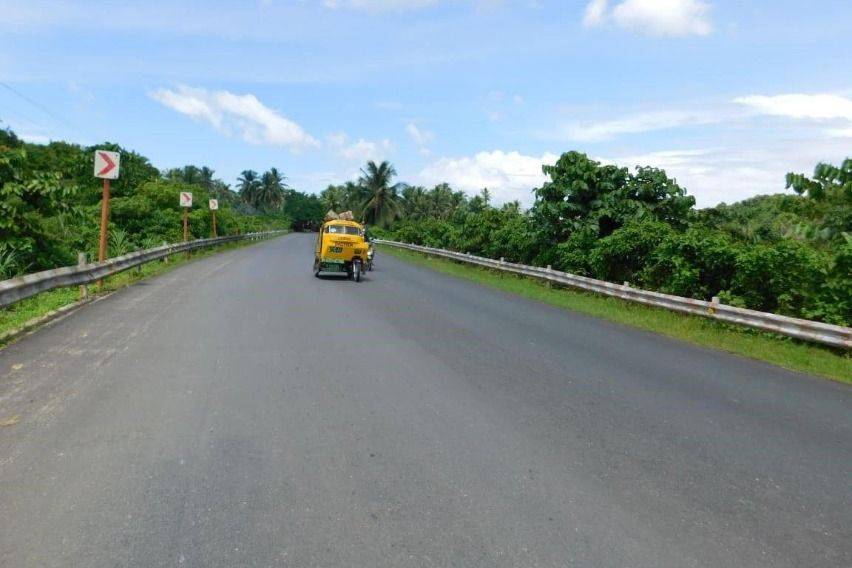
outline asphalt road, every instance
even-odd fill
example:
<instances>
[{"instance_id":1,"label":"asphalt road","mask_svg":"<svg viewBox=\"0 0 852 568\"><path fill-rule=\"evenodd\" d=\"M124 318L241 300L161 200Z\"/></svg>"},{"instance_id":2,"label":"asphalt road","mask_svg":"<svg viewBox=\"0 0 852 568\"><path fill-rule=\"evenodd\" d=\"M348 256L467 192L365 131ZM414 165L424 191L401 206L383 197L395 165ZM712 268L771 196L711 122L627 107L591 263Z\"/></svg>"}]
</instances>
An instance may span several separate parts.
<instances>
[{"instance_id":1,"label":"asphalt road","mask_svg":"<svg viewBox=\"0 0 852 568\"><path fill-rule=\"evenodd\" d=\"M20 423L0 428L0 566L359 566L832 567L852 567L852 388L559 310L381 256L364 283L312 277L312 235L292 235L204 259L120 292L0 351L0 421L18 415Z\"/></svg>"}]
</instances>

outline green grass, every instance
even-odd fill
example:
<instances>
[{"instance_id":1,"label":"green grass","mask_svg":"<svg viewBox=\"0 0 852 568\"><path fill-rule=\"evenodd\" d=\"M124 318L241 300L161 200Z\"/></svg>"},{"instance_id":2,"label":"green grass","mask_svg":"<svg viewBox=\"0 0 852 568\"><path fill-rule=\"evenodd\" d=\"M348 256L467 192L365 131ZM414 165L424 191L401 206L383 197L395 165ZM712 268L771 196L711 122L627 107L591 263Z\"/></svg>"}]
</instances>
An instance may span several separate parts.
<instances>
[{"instance_id":1,"label":"green grass","mask_svg":"<svg viewBox=\"0 0 852 568\"><path fill-rule=\"evenodd\" d=\"M133 268L105 279L103 289L99 292L97 286L93 284L88 286L90 297L108 293L130 285L140 280L166 272L189 262L228 250L252 245L260 241L239 241L210 249L203 249L189 254L179 253L171 256L167 262L155 261L144 264L139 269ZM30 320L72 303L79 299L79 287L73 287L56 289L33 296L4 309L0 309L0 335L19 328ZM5 344L0 341L0 349Z\"/></svg>"},{"instance_id":2,"label":"green grass","mask_svg":"<svg viewBox=\"0 0 852 568\"><path fill-rule=\"evenodd\" d=\"M381 245L381 252L415 264L565 309L582 313L693 343L768 362L789 369L820 376L852 384L852 357L849 353L776 335L729 325L702 317L691 316L613 298L566 288L548 287L546 283L537 280L499 272L476 266L458 263L447 259L432 257L419 253Z\"/></svg>"}]
</instances>

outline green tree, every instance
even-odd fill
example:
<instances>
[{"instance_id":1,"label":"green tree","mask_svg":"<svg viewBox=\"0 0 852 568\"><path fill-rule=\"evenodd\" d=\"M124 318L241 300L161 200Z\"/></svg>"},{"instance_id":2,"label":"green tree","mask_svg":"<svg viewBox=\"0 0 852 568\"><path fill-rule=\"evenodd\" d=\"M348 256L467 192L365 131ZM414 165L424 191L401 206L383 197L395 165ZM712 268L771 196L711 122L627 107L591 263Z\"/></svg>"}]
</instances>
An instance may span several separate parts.
<instances>
[{"instance_id":1,"label":"green tree","mask_svg":"<svg viewBox=\"0 0 852 568\"><path fill-rule=\"evenodd\" d=\"M285 178L277 169L273 167L262 175L259 186L256 191L254 205L261 210L268 212L278 211L282 208L285 198L285 190L286 186L284 182Z\"/></svg>"},{"instance_id":2,"label":"green tree","mask_svg":"<svg viewBox=\"0 0 852 568\"><path fill-rule=\"evenodd\" d=\"M261 184L256 171L252 170L244 170L239 177L237 186L240 196L244 202L253 208L258 209L258 196Z\"/></svg>"},{"instance_id":3,"label":"green tree","mask_svg":"<svg viewBox=\"0 0 852 568\"><path fill-rule=\"evenodd\" d=\"M394 167L385 160L378 165L373 161L369 161L361 171L359 183L367 192L367 197L361 207L363 220L369 224L384 227L400 216L401 210L398 194L400 188L399 184L391 185L391 181L397 175Z\"/></svg>"},{"instance_id":4,"label":"green tree","mask_svg":"<svg viewBox=\"0 0 852 568\"><path fill-rule=\"evenodd\" d=\"M421 186L407 186L401 191L404 215L402 216L407 219L416 220L421 220L429 217L430 213L431 205L429 197L425 189Z\"/></svg>"},{"instance_id":5,"label":"green tree","mask_svg":"<svg viewBox=\"0 0 852 568\"><path fill-rule=\"evenodd\" d=\"M345 210L347 206L347 193L344 186L329 185L327 188L320 193L320 199L326 211L333 210L331 211L340 212Z\"/></svg>"},{"instance_id":6,"label":"green tree","mask_svg":"<svg viewBox=\"0 0 852 568\"><path fill-rule=\"evenodd\" d=\"M840 167L825 163L819 163L815 168L813 178L809 178L802 174L788 173L786 177L786 188L791 188L799 194L804 195L816 200L821 200L837 194L842 194L848 199L852 199L852 158L846 158Z\"/></svg>"},{"instance_id":7,"label":"green tree","mask_svg":"<svg viewBox=\"0 0 852 568\"><path fill-rule=\"evenodd\" d=\"M81 212L75 206L74 198L78 191L77 187L64 181L61 173L49 171L29 171L25 164L28 156L25 147L11 147L0 144L0 250L5 258L5 271L48 268L72 262L73 253L53 237L51 220L77 216Z\"/></svg>"},{"instance_id":8,"label":"green tree","mask_svg":"<svg viewBox=\"0 0 852 568\"><path fill-rule=\"evenodd\" d=\"M551 248L566 240L572 232L586 226L596 228L599 237L606 237L632 220L651 219L665 222L673 226L685 226L695 200L662 170L655 168L638 167L634 175L628 169L611 165L603 165L581 153L572 151L563 154L555 164L542 166L542 171L551 178L535 191L536 199L533 209L533 215L541 231L542 246Z\"/></svg>"},{"instance_id":9,"label":"green tree","mask_svg":"<svg viewBox=\"0 0 852 568\"><path fill-rule=\"evenodd\" d=\"M326 210L320 198L315 195L308 194L288 189L283 210L284 215L292 221L292 228L295 230L316 230L322 222Z\"/></svg>"}]
</instances>

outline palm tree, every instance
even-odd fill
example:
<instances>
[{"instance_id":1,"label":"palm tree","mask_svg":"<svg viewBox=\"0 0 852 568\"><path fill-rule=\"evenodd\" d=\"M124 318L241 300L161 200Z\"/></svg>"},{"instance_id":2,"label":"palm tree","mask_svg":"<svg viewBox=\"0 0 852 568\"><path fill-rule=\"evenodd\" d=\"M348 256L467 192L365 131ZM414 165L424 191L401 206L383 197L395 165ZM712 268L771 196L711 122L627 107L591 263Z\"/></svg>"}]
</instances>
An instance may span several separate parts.
<instances>
[{"instance_id":1,"label":"palm tree","mask_svg":"<svg viewBox=\"0 0 852 568\"><path fill-rule=\"evenodd\" d=\"M373 161L369 161L361 171L361 176L358 183L365 191L367 196L362 205L362 219L366 222L383 227L401 215L401 209L398 199L398 192L400 188L400 184L391 185L391 181L396 174L394 167L385 160L378 165Z\"/></svg>"},{"instance_id":2,"label":"palm tree","mask_svg":"<svg viewBox=\"0 0 852 568\"><path fill-rule=\"evenodd\" d=\"M342 186L329 185L327 188L320 193L320 199L322 202L325 211L331 210L338 212L345 210L347 200L346 189Z\"/></svg>"},{"instance_id":3,"label":"palm tree","mask_svg":"<svg viewBox=\"0 0 852 568\"><path fill-rule=\"evenodd\" d=\"M369 198L369 190L358 182L347 181L343 186L344 196L345 194L343 210L349 209L354 211L357 217L361 218L363 214L362 204Z\"/></svg>"},{"instance_id":4,"label":"palm tree","mask_svg":"<svg viewBox=\"0 0 852 568\"><path fill-rule=\"evenodd\" d=\"M442 183L435 186L429 193L429 197L431 201L431 216L444 220L449 219L459 204L458 204L454 193L451 187L447 183Z\"/></svg>"},{"instance_id":5,"label":"palm tree","mask_svg":"<svg viewBox=\"0 0 852 568\"><path fill-rule=\"evenodd\" d=\"M199 182L201 186L205 188L208 192L212 192L214 188L215 181L213 177L215 171L205 165L198 171L199 177Z\"/></svg>"},{"instance_id":6,"label":"palm tree","mask_svg":"<svg viewBox=\"0 0 852 568\"><path fill-rule=\"evenodd\" d=\"M257 200L260 183L257 172L250 170L243 171L238 179L238 190L242 198L245 202L253 207L257 207Z\"/></svg>"},{"instance_id":7,"label":"palm tree","mask_svg":"<svg viewBox=\"0 0 852 568\"><path fill-rule=\"evenodd\" d=\"M200 177L200 170L196 166L188 165L183 167L181 174L181 178L184 183L191 184L199 184L201 180Z\"/></svg>"},{"instance_id":8,"label":"palm tree","mask_svg":"<svg viewBox=\"0 0 852 568\"><path fill-rule=\"evenodd\" d=\"M274 167L262 175L256 197L256 204L258 207L268 211L277 211L283 206L285 195L285 177Z\"/></svg>"},{"instance_id":9,"label":"palm tree","mask_svg":"<svg viewBox=\"0 0 852 568\"><path fill-rule=\"evenodd\" d=\"M405 216L407 219L420 220L430 217L431 207L431 202L425 189L421 186L408 186L403 189L402 194L404 201Z\"/></svg>"}]
</instances>

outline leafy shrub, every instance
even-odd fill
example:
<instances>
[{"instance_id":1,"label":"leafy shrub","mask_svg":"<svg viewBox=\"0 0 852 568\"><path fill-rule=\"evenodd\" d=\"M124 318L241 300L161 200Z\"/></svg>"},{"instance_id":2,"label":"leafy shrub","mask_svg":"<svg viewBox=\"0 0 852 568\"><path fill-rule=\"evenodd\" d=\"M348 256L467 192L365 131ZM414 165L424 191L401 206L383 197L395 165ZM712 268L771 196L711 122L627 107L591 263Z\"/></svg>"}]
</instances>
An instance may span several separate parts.
<instances>
[{"instance_id":1,"label":"leafy shrub","mask_svg":"<svg viewBox=\"0 0 852 568\"><path fill-rule=\"evenodd\" d=\"M400 225L393 233L395 239L403 242L439 248L453 248L455 240L455 228L450 223L433 219L428 219L418 223L414 222L407 222Z\"/></svg>"},{"instance_id":2,"label":"leafy shrub","mask_svg":"<svg viewBox=\"0 0 852 568\"><path fill-rule=\"evenodd\" d=\"M852 239L840 246L829 270L824 284L820 287L816 303L807 316L830 323L847 326L852 325Z\"/></svg>"},{"instance_id":3,"label":"leafy shrub","mask_svg":"<svg viewBox=\"0 0 852 568\"><path fill-rule=\"evenodd\" d=\"M556 258L553 264L554 268L571 273L583 276L594 276L595 271L591 263L590 253L598 243L597 232L593 227L583 227L573 232L565 242L559 244L556 248Z\"/></svg>"},{"instance_id":4,"label":"leafy shrub","mask_svg":"<svg viewBox=\"0 0 852 568\"><path fill-rule=\"evenodd\" d=\"M724 234L697 227L690 229L683 233L671 232L665 236L650 256L648 263L642 272L640 280L643 285L663 292L682 296L708 300L713 296L728 288L735 273L738 250Z\"/></svg>"},{"instance_id":5,"label":"leafy shrub","mask_svg":"<svg viewBox=\"0 0 852 568\"><path fill-rule=\"evenodd\" d=\"M635 276L642 271L651 255L662 240L672 233L673 229L667 224L651 220L632 222L617 230L607 237L599 240L596 246L591 252L589 263L597 278L617 282L629 281L635 283Z\"/></svg>"},{"instance_id":6,"label":"leafy shrub","mask_svg":"<svg viewBox=\"0 0 852 568\"><path fill-rule=\"evenodd\" d=\"M112 228L109 233L109 256L112 257L122 256L131 252L135 249L135 247L130 238L129 234L124 230L120 228Z\"/></svg>"},{"instance_id":7,"label":"leafy shrub","mask_svg":"<svg viewBox=\"0 0 852 568\"><path fill-rule=\"evenodd\" d=\"M825 256L801 243L793 241L783 241L771 246L759 244L740 250L735 262L735 272L728 291L719 295L724 301L749 308L800 317L805 316L815 307L817 295L820 285L825 280L830 263Z\"/></svg>"}]
</instances>

